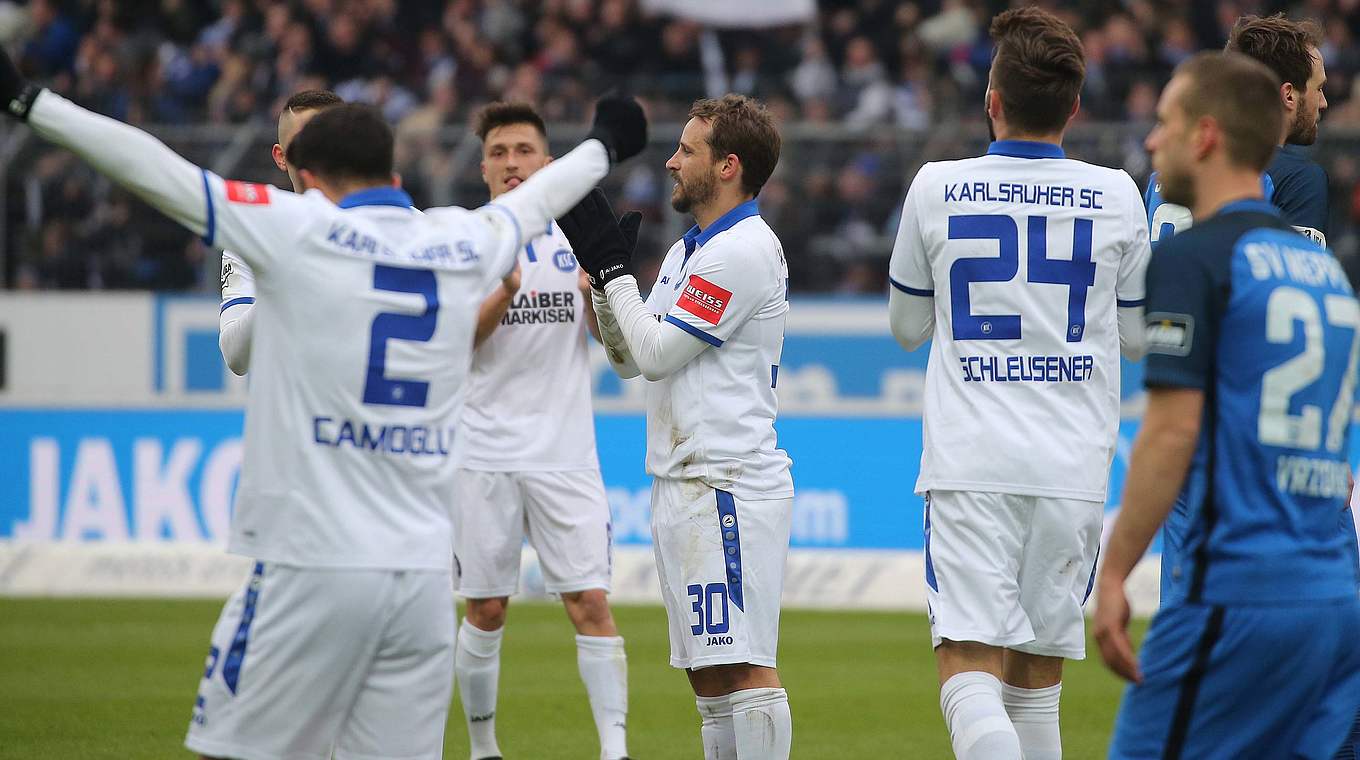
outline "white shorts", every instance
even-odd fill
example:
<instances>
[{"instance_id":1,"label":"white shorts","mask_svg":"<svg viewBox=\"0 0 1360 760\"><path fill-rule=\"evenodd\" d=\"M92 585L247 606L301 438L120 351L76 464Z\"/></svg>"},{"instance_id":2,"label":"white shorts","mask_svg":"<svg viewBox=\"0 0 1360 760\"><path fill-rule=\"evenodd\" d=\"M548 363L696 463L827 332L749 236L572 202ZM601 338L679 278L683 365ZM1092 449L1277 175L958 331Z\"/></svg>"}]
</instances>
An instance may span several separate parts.
<instances>
[{"instance_id":1,"label":"white shorts","mask_svg":"<svg viewBox=\"0 0 1360 760\"><path fill-rule=\"evenodd\" d=\"M539 556L546 592L559 594L594 589L610 590L612 541L610 512L599 470L503 472L460 469L457 474L457 497L452 510L454 542L454 589L461 597L477 599L506 597L518 592L521 551L526 538Z\"/></svg>"},{"instance_id":2,"label":"white shorts","mask_svg":"<svg viewBox=\"0 0 1360 760\"><path fill-rule=\"evenodd\" d=\"M927 495L925 514L926 589L934 647L943 640L977 642L1032 654L1078 659L1085 658L1084 604L1091 590L1103 521L1103 504L1091 501L982 492L932 491Z\"/></svg>"},{"instance_id":3,"label":"white shorts","mask_svg":"<svg viewBox=\"0 0 1360 760\"><path fill-rule=\"evenodd\" d=\"M211 646L184 746L205 756L252 760L356 760L441 758L454 669L454 613L447 572L422 571L309 569L258 562L247 585L228 600L212 633Z\"/></svg>"},{"instance_id":4,"label":"white shorts","mask_svg":"<svg viewBox=\"0 0 1360 760\"><path fill-rule=\"evenodd\" d=\"M716 665L746 663L774 668L776 664L781 594L791 526L792 499L744 500L711 488L697 480L679 481L656 479L652 491L652 529L659 582L669 621L672 667L694 669Z\"/></svg>"}]
</instances>

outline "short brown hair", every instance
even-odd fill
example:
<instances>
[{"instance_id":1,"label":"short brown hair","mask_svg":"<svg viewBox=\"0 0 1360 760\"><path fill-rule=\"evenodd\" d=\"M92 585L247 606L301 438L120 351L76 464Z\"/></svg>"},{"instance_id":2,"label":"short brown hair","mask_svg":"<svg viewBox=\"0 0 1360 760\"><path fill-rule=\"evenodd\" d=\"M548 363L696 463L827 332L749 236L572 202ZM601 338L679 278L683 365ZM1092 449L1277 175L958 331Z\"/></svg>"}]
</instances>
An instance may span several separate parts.
<instances>
[{"instance_id":1,"label":"short brown hair","mask_svg":"<svg viewBox=\"0 0 1360 760\"><path fill-rule=\"evenodd\" d=\"M734 153L742 163L742 190L755 196L770 177L778 162L781 149L781 138L766 107L754 99L739 94L727 94L720 98L698 100L691 107L687 116L707 121L711 128L707 141L716 160Z\"/></svg>"},{"instance_id":2,"label":"short brown hair","mask_svg":"<svg viewBox=\"0 0 1360 760\"><path fill-rule=\"evenodd\" d=\"M1052 133L1064 128L1080 93L1085 78L1085 57L1081 42L1070 26L1055 15L1035 7L1022 7L1001 13L993 19L989 32L996 46L991 68L992 84L999 91L1006 122L1019 131L1040 134Z\"/></svg>"},{"instance_id":3,"label":"short brown hair","mask_svg":"<svg viewBox=\"0 0 1360 760\"><path fill-rule=\"evenodd\" d=\"M491 130L514 124L530 124L547 140L546 124L533 106L526 103L497 101L487 105L476 115L474 131L484 143Z\"/></svg>"},{"instance_id":4,"label":"short brown hair","mask_svg":"<svg viewBox=\"0 0 1360 760\"><path fill-rule=\"evenodd\" d=\"M297 112L323 109L344 104L344 100L336 94L328 90L305 90L296 93L289 97L282 108L286 112Z\"/></svg>"},{"instance_id":5,"label":"short brown hair","mask_svg":"<svg viewBox=\"0 0 1360 760\"><path fill-rule=\"evenodd\" d=\"M1174 75L1188 79L1179 104L1191 122L1203 116L1212 116L1227 137L1226 150L1231 163L1263 172L1273 156L1284 124L1284 112L1278 93L1280 78L1264 64L1248 56L1234 52L1201 52L1178 66Z\"/></svg>"},{"instance_id":6,"label":"short brown hair","mask_svg":"<svg viewBox=\"0 0 1360 760\"><path fill-rule=\"evenodd\" d=\"M1313 65L1312 50L1320 45L1321 33L1316 23L1311 21L1292 21L1280 13L1265 17L1250 15L1239 18L1232 28L1225 50L1246 55L1266 65L1284 82L1291 83L1296 90L1304 90L1312 74Z\"/></svg>"}]
</instances>

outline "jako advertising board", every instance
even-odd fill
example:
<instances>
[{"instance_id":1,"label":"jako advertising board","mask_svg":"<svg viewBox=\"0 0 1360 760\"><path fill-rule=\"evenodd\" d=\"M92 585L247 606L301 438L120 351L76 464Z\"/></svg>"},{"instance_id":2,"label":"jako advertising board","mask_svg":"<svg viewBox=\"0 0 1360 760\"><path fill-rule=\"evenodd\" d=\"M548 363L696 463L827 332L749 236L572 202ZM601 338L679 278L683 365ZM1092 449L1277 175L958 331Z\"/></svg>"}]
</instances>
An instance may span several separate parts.
<instances>
[{"instance_id":1,"label":"jako advertising board","mask_svg":"<svg viewBox=\"0 0 1360 760\"><path fill-rule=\"evenodd\" d=\"M234 562L222 555L242 453L241 437L246 381L227 372L216 347L217 304L213 299L131 295L20 295L0 303L0 330L5 348L0 389L0 593L221 593L237 581ZM779 441L793 459L795 488L789 596L807 605L917 608L923 605L920 583L923 503L913 492L921 454L920 402L928 348L905 354L887 332L884 301L793 301L779 374ZM650 576L649 479L643 471L644 436L641 385L617 379L597 349L593 361L597 438L618 550L617 596L651 599L656 585ZM1118 501L1141 398L1141 367L1125 362L1122 374L1125 416L1112 469L1111 510ZM530 590L535 576L532 556L526 558ZM1155 587L1155 575L1138 582Z\"/></svg>"}]
</instances>

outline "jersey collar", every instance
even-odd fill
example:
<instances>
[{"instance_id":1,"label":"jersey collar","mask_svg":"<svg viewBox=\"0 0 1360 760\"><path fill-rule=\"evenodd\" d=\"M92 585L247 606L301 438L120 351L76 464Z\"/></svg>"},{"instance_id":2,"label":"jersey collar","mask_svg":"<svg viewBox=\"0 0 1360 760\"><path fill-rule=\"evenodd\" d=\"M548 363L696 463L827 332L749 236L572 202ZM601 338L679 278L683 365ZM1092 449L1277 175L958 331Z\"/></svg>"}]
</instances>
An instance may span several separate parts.
<instances>
[{"instance_id":1,"label":"jersey collar","mask_svg":"<svg viewBox=\"0 0 1360 760\"><path fill-rule=\"evenodd\" d=\"M1277 207L1262 199L1244 199L1229 203L1219 208L1214 217L1230 213L1262 213L1279 217L1282 213Z\"/></svg>"},{"instance_id":2,"label":"jersey collar","mask_svg":"<svg viewBox=\"0 0 1360 760\"><path fill-rule=\"evenodd\" d=\"M351 193L342 198L338 204L338 208L347 209L363 206L392 206L410 209L413 205L412 198L402 189L395 187L374 187Z\"/></svg>"},{"instance_id":3,"label":"jersey collar","mask_svg":"<svg viewBox=\"0 0 1360 760\"><path fill-rule=\"evenodd\" d=\"M1051 143L1021 140L999 140L991 143L987 151L987 155L1002 155L1012 157L1032 159L1043 158L1065 158L1063 147Z\"/></svg>"},{"instance_id":4,"label":"jersey collar","mask_svg":"<svg viewBox=\"0 0 1360 760\"><path fill-rule=\"evenodd\" d=\"M714 221L707 230L700 230L698 225L693 226L683 237L687 257L693 253L696 248L704 245L716 235L729 229L739 222L747 218L760 215L757 200L753 199L740 204Z\"/></svg>"}]
</instances>

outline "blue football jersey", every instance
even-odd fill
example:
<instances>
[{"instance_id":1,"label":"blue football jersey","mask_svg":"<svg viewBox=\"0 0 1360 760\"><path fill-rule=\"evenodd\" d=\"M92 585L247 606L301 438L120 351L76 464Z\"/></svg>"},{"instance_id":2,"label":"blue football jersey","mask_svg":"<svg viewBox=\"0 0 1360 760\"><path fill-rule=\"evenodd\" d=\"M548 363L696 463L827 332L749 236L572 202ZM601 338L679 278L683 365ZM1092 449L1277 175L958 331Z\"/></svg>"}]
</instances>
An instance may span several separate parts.
<instances>
[{"instance_id":1,"label":"blue football jersey","mask_svg":"<svg viewBox=\"0 0 1360 760\"><path fill-rule=\"evenodd\" d=\"M1153 172L1150 176L1144 197L1144 201L1148 219L1151 243L1154 247L1164 240L1168 240L1176 234L1189 229L1193 222L1190 210L1183 206L1167 203L1161 198L1161 188L1157 173ZM1268 171L1262 178L1263 197L1268 201L1274 202L1275 182Z\"/></svg>"},{"instance_id":2,"label":"blue football jersey","mask_svg":"<svg viewBox=\"0 0 1360 760\"><path fill-rule=\"evenodd\" d=\"M1278 147L1262 178L1264 198L1280 209L1284 219L1297 231L1326 247L1329 215L1328 179L1325 170L1309 157L1307 148L1289 144ZM1190 212L1185 207L1164 202L1158 177L1155 171L1149 179L1144 198L1153 245L1189 228L1193 222Z\"/></svg>"},{"instance_id":3,"label":"blue football jersey","mask_svg":"<svg viewBox=\"0 0 1360 760\"><path fill-rule=\"evenodd\" d=\"M1336 257L1283 222L1276 208L1262 201L1240 201L1157 246L1149 267L1147 289L1148 344L1147 386L1203 389L1206 398L1201 435L1181 498L1189 513L1184 533L1165 564L1172 577L1163 581L1173 598L1213 604L1329 599L1355 595L1356 570L1347 539L1336 527L1349 495L1346 454L1360 357L1360 305Z\"/></svg>"},{"instance_id":4,"label":"blue football jersey","mask_svg":"<svg viewBox=\"0 0 1360 760\"><path fill-rule=\"evenodd\" d=\"M1267 170L1266 176L1273 181L1274 193L1265 197L1282 211L1284 219L1298 231L1325 246L1329 215L1328 179L1325 170L1309 157L1307 148L1296 145L1285 145L1278 148Z\"/></svg>"}]
</instances>

